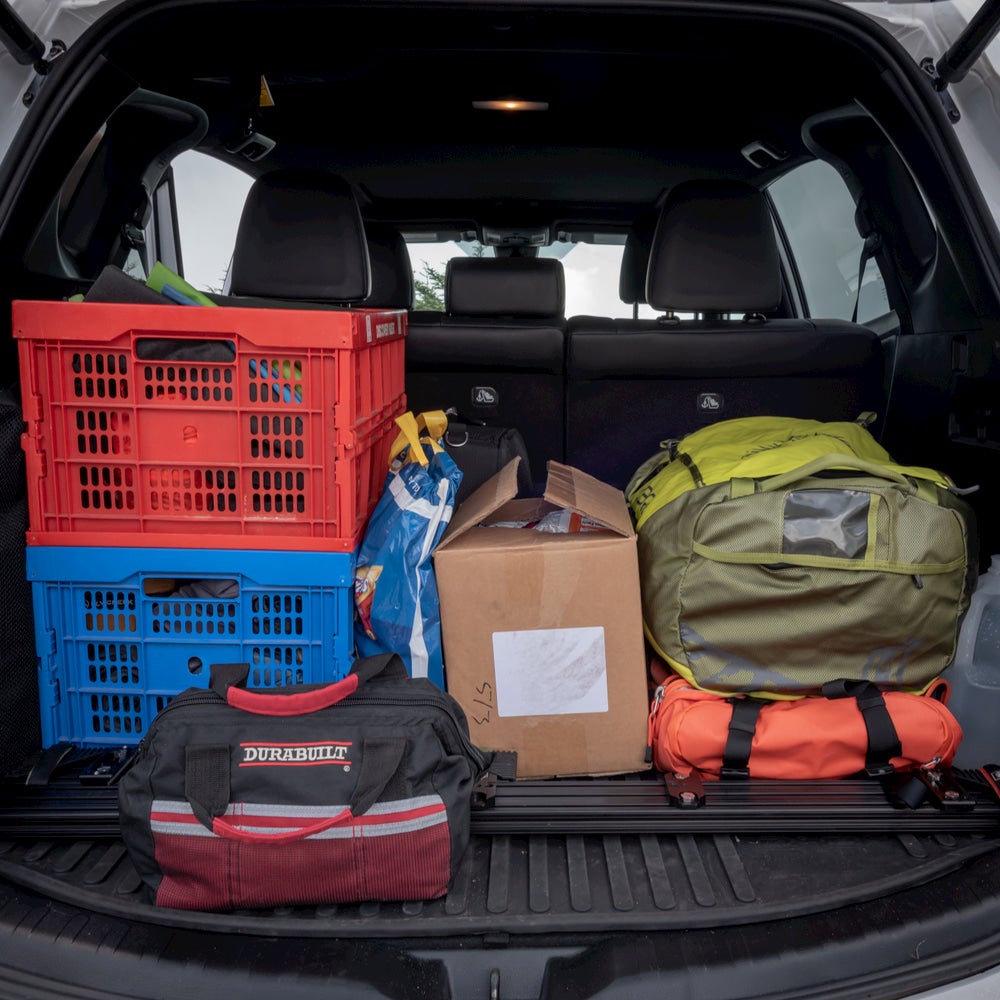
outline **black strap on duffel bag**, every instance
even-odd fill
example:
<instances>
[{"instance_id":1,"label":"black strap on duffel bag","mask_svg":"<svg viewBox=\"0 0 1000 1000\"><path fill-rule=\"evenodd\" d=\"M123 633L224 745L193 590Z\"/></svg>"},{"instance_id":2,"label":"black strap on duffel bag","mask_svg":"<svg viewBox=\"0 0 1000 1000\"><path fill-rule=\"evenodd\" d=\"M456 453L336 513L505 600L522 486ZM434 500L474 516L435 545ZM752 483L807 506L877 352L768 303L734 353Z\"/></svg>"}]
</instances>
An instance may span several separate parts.
<instances>
[{"instance_id":1,"label":"black strap on duffel bag","mask_svg":"<svg viewBox=\"0 0 1000 1000\"><path fill-rule=\"evenodd\" d=\"M357 660L347 678L332 684L248 691L246 664L212 666L210 689L192 688L178 695L156 716L119 788L120 826L132 860L159 905L185 909L222 909L380 900L425 900L444 895L468 844L473 786L491 759L470 742L467 719L455 700L425 679L410 679L398 655L388 654Z\"/></svg>"}]
</instances>

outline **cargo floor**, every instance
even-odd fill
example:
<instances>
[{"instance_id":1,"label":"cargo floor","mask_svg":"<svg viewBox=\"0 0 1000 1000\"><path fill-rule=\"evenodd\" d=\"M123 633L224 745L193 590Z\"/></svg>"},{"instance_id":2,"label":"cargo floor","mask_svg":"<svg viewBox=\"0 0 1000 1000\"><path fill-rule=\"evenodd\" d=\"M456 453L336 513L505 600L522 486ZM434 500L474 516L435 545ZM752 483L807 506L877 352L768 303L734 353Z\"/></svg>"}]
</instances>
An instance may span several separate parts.
<instances>
[{"instance_id":1,"label":"cargo floor","mask_svg":"<svg viewBox=\"0 0 1000 1000\"><path fill-rule=\"evenodd\" d=\"M1000 845L1000 840L974 835L895 835L804 837L700 835L500 836L474 838L449 895L433 902L302 907L224 914L189 913L154 908L150 903L120 840L0 842L0 876L43 894L90 910L174 926L301 937L466 935L638 930L726 926L825 911L883 896L940 877Z\"/></svg>"},{"instance_id":2,"label":"cargo floor","mask_svg":"<svg viewBox=\"0 0 1000 1000\"><path fill-rule=\"evenodd\" d=\"M876 785L862 782L833 783L840 796L832 802L823 786L746 785L708 791L705 807L691 811L667 808L653 801L661 786L650 780L516 783L498 791L494 807L475 815L472 841L447 897L426 903L374 903L208 914L154 908L116 832L113 789L79 789L57 783L45 789L14 792L9 784L0 797L0 877L79 908L176 927L295 937L407 937L543 934L723 927L825 912L933 882L1000 847L996 805L980 801L970 815L950 817L928 806L905 812L888 808ZM811 813L814 833L800 834L794 825ZM764 820L785 832L760 832ZM981 828L965 826L976 816Z\"/></svg>"}]
</instances>

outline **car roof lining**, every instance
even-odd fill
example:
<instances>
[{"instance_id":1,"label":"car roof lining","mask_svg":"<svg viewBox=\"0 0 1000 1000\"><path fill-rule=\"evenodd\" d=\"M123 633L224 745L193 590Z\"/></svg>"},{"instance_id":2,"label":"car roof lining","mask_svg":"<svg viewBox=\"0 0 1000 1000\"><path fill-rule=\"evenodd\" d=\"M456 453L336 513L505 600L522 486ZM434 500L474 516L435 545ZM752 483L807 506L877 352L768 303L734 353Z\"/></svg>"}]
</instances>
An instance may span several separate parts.
<instances>
[{"instance_id":1,"label":"car roof lining","mask_svg":"<svg viewBox=\"0 0 1000 1000\"><path fill-rule=\"evenodd\" d=\"M212 123L203 149L255 173L319 164L344 176L358 188L366 216L388 222L467 218L502 226L528 225L532 214L621 227L682 179L694 176L745 179L760 186L809 155L800 136L801 123L811 115L848 102L879 70L861 50L833 34L783 21L779 13L740 19L703 12L615 11L613 20L597 9L458 8L398 5L284 5L276 21L274 7L234 4L165 10L125 32L107 53L110 60L148 87L204 107ZM236 158L226 150L253 121L253 128L277 142L274 150L255 164ZM548 111L508 114L473 109L472 101L507 95L548 101ZM788 153L787 159L760 170L740 153L743 146L762 140ZM255 108L262 74L274 98L274 107ZM239 45L220 45L235 23L241 24Z\"/></svg>"}]
</instances>

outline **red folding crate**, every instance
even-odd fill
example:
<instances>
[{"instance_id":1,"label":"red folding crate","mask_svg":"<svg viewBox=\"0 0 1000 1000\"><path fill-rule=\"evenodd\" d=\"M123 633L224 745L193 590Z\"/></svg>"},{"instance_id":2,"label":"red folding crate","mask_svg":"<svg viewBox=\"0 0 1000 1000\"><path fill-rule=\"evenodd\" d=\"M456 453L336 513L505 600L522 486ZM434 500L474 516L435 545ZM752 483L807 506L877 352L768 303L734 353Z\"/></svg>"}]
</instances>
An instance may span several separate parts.
<instances>
[{"instance_id":1,"label":"red folding crate","mask_svg":"<svg viewBox=\"0 0 1000 1000\"><path fill-rule=\"evenodd\" d=\"M13 334L19 339L31 544L161 546L349 551L354 548L383 487L389 447L397 429L391 419L404 410L404 347L406 312L378 310L309 310L17 301L13 305Z\"/></svg>"}]
</instances>

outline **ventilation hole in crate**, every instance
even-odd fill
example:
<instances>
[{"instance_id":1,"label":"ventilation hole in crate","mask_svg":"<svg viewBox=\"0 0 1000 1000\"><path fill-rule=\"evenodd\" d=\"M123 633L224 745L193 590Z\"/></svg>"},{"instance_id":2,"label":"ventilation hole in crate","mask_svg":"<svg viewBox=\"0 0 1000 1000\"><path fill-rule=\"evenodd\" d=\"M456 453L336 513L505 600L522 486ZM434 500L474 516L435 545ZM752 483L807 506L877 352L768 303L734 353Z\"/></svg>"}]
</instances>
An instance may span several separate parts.
<instances>
[{"instance_id":1,"label":"ventilation hole in crate","mask_svg":"<svg viewBox=\"0 0 1000 1000\"><path fill-rule=\"evenodd\" d=\"M187 666L189 673L196 676L201 674L203 669L203 661L198 656L193 656L189 658Z\"/></svg>"}]
</instances>

